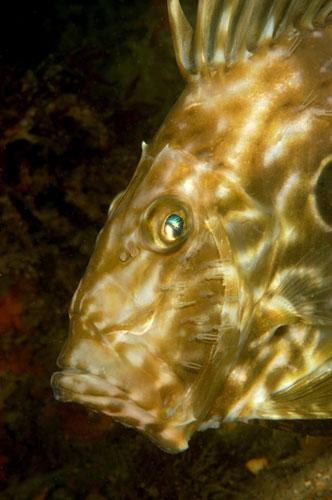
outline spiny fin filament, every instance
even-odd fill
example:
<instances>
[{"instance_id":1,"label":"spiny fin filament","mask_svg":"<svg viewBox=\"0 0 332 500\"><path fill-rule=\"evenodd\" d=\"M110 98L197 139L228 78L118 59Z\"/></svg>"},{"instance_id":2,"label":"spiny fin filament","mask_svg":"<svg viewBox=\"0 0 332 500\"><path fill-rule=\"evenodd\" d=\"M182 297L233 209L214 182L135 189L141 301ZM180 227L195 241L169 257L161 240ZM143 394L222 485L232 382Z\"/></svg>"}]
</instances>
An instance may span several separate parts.
<instances>
[{"instance_id":1,"label":"spiny fin filament","mask_svg":"<svg viewBox=\"0 0 332 500\"><path fill-rule=\"evenodd\" d=\"M168 7L175 52L179 68L187 79L208 74L218 68L226 68L248 57L261 46L272 42L289 29L306 30L312 30L317 25L321 26L327 23L332 12L332 0L198 0L195 31L191 26L182 9L180 0L168 0Z\"/></svg>"}]
</instances>

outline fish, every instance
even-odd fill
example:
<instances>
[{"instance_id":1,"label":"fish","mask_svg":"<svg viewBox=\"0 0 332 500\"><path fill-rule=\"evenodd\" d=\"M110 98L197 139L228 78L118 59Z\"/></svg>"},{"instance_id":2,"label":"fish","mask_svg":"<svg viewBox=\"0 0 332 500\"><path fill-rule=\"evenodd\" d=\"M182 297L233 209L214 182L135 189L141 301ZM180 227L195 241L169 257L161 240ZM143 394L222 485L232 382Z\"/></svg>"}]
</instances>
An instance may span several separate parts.
<instances>
[{"instance_id":1,"label":"fish","mask_svg":"<svg viewBox=\"0 0 332 500\"><path fill-rule=\"evenodd\" d=\"M83 404L145 434L160 448L172 454L187 449L194 432L233 422L270 421L298 422L332 420L332 1L320 0L198 0L194 26L189 22L179 0L167 0L176 61L187 85L150 143L142 145L142 155L129 186L113 200L86 271L73 298L70 310L70 334L58 358L59 371L54 373L51 381L56 399Z\"/></svg>"}]
</instances>

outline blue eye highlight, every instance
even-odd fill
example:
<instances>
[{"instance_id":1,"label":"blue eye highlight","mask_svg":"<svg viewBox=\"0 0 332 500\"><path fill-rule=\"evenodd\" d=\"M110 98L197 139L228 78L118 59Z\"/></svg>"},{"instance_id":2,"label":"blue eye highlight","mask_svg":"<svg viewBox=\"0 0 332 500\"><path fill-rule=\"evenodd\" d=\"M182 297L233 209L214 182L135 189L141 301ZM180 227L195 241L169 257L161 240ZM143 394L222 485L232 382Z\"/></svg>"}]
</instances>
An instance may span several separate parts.
<instances>
[{"instance_id":1,"label":"blue eye highlight","mask_svg":"<svg viewBox=\"0 0 332 500\"><path fill-rule=\"evenodd\" d=\"M165 236L169 241L173 241L182 235L182 234L184 230L184 219L179 215L174 213L174 214L169 215L165 221L164 226L164 232Z\"/></svg>"}]
</instances>

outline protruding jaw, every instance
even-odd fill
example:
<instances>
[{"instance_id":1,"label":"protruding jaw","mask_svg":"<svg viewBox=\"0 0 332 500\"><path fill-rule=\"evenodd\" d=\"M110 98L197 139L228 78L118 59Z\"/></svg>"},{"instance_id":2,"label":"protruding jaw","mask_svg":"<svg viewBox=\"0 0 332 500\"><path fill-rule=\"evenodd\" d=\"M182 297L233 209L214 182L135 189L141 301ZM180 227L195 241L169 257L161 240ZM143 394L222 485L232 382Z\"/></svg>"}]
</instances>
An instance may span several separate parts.
<instances>
[{"instance_id":1,"label":"protruding jaw","mask_svg":"<svg viewBox=\"0 0 332 500\"><path fill-rule=\"evenodd\" d=\"M180 382L163 360L158 359L158 375L155 368L156 359L153 353L148 351L145 344L137 345L134 351L127 351L127 355L116 350L112 345L102 344L91 339L82 339L70 347L70 340L59 360L59 367L63 369L52 376L52 385L56 399L67 402L76 402L84 405L94 410L103 412L124 424L139 429L149 436L156 444L169 452L178 452L187 448L191 433L189 428L193 418L184 415L179 419L174 419L172 413L172 400L174 405L178 399L178 395L183 389ZM144 366L138 366L143 362ZM133 334L127 333L128 337Z\"/></svg>"}]
</instances>

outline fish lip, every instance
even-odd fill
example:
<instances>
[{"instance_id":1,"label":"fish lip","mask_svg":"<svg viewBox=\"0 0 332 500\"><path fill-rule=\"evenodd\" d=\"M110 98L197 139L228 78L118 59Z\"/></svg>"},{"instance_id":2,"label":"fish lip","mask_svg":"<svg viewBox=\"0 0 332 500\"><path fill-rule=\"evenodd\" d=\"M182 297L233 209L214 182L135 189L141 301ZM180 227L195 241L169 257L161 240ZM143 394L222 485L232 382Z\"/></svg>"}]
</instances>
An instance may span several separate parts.
<instances>
[{"instance_id":1,"label":"fish lip","mask_svg":"<svg viewBox=\"0 0 332 500\"><path fill-rule=\"evenodd\" d=\"M54 372L51 378L51 386L56 400L64 401L68 401L70 400L75 401L75 399L67 399L65 395L72 395L78 399L82 396L82 393L78 390L71 389L62 382L60 381L66 377L81 378L85 377L95 382L103 382L105 385L105 393L93 394L89 392L83 394L86 396L92 396L96 397L100 396L100 398L109 396L108 390L113 393L113 397L128 397L126 391L115 384L112 383L99 375L93 374L87 370L75 368L63 368L62 370Z\"/></svg>"},{"instance_id":2,"label":"fish lip","mask_svg":"<svg viewBox=\"0 0 332 500\"><path fill-rule=\"evenodd\" d=\"M92 374L87 371L78 369L67 369L53 373L51 380L51 384L54 396L57 401L78 403L86 406L93 410L102 412L116 420L130 427L136 427L130 424L130 418L133 414L138 415L145 423L152 424L155 422L155 416L143 408L136 402L128 396L128 393L100 376ZM88 382L87 390L81 390L77 385L82 379ZM100 391L94 383L104 384L104 386ZM124 408L128 413L123 414Z\"/></svg>"},{"instance_id":3,"label":"fish lip","mask_svg":"<svg viewBox=\"0 0 332 500\"><path fill-rule=\"evenodd\" d=\"M59 401L83 404L93 410L102 412L123 425L134 428L142 432L161 449L172 454L181 452L187 449L190 436L186 435L187 423L175 425L170 422L164 422L164 426L160 433L152 431L155 426L159 427L158 417L144 409L135 401L130 397L126 391L109 382L101 376L94 375L85 370L73 368L67 368L52 374L51 383L55 399ZM89 377L93 382L104 381L109 391L102 391L98 394L94 394L91 390L83 394L77 390L69 387L64 382L64 377L76 377L76 381L81 377ZM133 423L135 416L138 420Z\"/></svg>"}]
</instances>

